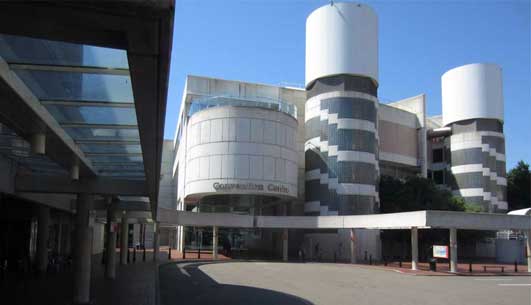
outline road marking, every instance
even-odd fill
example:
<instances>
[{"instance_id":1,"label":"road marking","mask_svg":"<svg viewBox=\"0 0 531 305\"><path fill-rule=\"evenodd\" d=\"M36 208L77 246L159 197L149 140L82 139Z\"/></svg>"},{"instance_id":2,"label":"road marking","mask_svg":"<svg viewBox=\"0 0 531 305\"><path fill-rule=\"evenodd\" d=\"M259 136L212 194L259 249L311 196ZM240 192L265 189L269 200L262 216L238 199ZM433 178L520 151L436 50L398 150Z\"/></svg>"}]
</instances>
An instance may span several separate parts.
<instances>
[{"instance_id":1,"label":"road marking","mask_svg":"<svg viewBox=\"0 0 531 305\"><path fill-rule=\"evenodd\" d=\"M179 271L184 275L188 277L192 277L190 275L184 268L178 267Z\"/></svg>"},{"instance_id":2,"label":"road marking","mask_svg":"<svg viewBox=\"0 0 531 305\"><path fill-rule=\"evenodd\" d=\"M523 284L518 283L514 284L498 284L498 286L531 286L531 284Z\"/></svg>"}]
</instances>

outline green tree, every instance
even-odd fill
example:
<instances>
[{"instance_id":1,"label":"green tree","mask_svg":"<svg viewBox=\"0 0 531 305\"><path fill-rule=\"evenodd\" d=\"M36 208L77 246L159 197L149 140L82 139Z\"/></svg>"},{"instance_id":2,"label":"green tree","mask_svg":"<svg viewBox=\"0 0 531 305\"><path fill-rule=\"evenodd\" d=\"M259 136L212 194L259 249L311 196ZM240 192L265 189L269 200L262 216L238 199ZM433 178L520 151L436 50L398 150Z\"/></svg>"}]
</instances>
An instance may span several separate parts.
<instances>
[{"instance_id":1,"label":"green tree","mask_svg":"<svg viewBox=\"0 0 531 305\"><path fill-rule=\"evenodd\" d=\"M507 173L507 198L509 210L514 210L518 209L527 208L531 206L531 200L530 196L531 188L530 175L529 164L523 161L519 161L517 165Z\"/></svg>"},{"instance_id":2,"label":"green tree","mask_svg":"<svg viewBox=\"0 0 531 305\"><path fill-rule=\"evenodd\" d=\"M438 188L432 180L420 177L409 177L404 180L397 179L389 176L382 176L380 180L380 187L379 192L381 205L380 210L383 213L387 213L422 210L441 210L462 211L466 211L466 205L461 198L454 198L449 191Z\"/></svg>"}]
</instances>

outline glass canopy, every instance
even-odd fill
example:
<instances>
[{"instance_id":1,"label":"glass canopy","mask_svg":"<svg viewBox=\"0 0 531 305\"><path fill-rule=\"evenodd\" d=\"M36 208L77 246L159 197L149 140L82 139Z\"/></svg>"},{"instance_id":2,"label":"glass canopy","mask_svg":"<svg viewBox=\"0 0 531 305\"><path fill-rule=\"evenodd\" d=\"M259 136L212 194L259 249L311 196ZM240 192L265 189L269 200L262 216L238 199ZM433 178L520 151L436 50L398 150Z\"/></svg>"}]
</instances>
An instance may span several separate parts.
<instances>
[{"instance_id":1,"label":"glass canopy","mask_svg":"<svg viewBox=\"0 0 531 305\"><path fill-rule=\"evenodd\" d=\"M126 50L122 50L24 37L0 34L0 56L32 92L58 123L81 149L99 175L137 179L145 176L133 93Z\"/></svg>"}]
</instances>

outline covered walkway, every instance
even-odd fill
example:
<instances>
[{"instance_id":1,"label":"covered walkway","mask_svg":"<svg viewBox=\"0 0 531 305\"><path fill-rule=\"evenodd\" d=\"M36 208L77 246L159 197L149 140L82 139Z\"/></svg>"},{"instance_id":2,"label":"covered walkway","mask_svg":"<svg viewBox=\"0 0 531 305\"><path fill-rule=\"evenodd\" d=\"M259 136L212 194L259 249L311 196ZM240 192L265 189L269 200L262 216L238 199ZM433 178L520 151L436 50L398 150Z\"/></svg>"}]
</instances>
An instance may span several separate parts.
<instances>
[{"instance_id":1,"label":"covered walkway","mask_svg":"<svg viewBox=\"0 0 531 305\"><path fill-rule=\"evenodd\" d=\"M527 271L531 273L531 238L531 216L482 213L474 213L443 211L418 211L398 213L363 215L337 216L253 216L216 213L198 213L160 209L158 218L161 223L188 226L212 226L215 232L221 227L258 228L270 228L283 229L283 259L287 262L288 234L288 229L351 229L350 249L351 263L356 263L356 236L355 229L409 229L411 233L411 269L416 271L419 267L418 250L418 229L449 229L449 272L458 273L457 229L497 231L495 230L520 230L526 232L528 237L526 242L527 250ZM213 245L213 251L217 253L216 235L214 235Z\"/></svg>"}]
</instances>

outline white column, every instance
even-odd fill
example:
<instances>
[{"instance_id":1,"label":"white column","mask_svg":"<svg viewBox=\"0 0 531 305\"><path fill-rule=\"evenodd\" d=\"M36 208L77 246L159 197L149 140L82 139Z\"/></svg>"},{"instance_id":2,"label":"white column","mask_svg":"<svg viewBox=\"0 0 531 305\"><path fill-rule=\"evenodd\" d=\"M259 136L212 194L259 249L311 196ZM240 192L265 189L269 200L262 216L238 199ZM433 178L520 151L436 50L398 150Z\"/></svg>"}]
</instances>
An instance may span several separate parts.
<instances>
[{"instance_id":1,"label":"white column","mask_svg":"<svg viewBox=\"0 0 531 305\"><path fill-rule=\"evenodd\" d=\"M457 272L457 259L458 255L457 250L457 232L456 228L450 228L450 272Z\"/></svg>"},{"instance_id":2,"label":"white column","mask_svg":"<svg viewBox=\"0 0 531 305\"><path fill-rule=\"evenodd\" d=\"M36 133L31 136L30 141L31 151L33 154L44 155L46 152L46 135L43 133Z\"/></svg>"},{"instance_id":3,"label":"white column","mask_svg":"<svg viewBox=\"0 0 531 305\"><path fill-rule=\"evenodd\" d=\"M122 217L121 222L121 237L120 258L120 263L123 265L127 264L127 260L128 242L128 219L126 214L125 213Z\"/></svg>"},{"instance_id":4,"label":"white column","mask_svg":"<svg viewBox=\"0 0 531 305\"><path fill-rule=\"evenodd\" d=\"M40 205L38 209L38 216L37 247L36 252L37 261L37 265L38 271L43 273L47 271L48 261L48 246L49 232L50 212L48 207Z\"/></svg>"},{"instance_id":5,"label":"white column","mask_svg":"<svg viewBox=\"0 0 531 305\"><path fill-rule=\"evenodd\" d=\"M528 230L527 235L526 243L527 251L527 266L528 272L531 272L531 230Z\"/></svg>"},{"instance_id":6,"label":"white column","mask_svg":"<svg viewBox=\"0 0 531 305\"><path fill-rule=\"evenodd\" d=\"M351 263L354 264L357 262L357 247L356 234L355 229L350 229L350 253Z\"/></svg>"},{"instance_id":7,"label":"white column","mask_svg":"<svg viewBox=\"0 0 531 305\"><path fill-rule=\"evenodd\" d=\"M153 260L154 262L158 262L159 258L159 224L156 222L154 222L153 239Z\"/></svg>"},{"instance_id":8,"label":"white column","mask_svg":"<svg viewBox=\"0 0 531 305\"><path fill-rule=\"evenodd\" d=\"M212 244L213 250L212 248L213 254L213 260L218 259L218 228L217 226L213 226L213 239Z\"/></svg>"},{"instance_id":9,"label":"white column","mask_svg":"<svg viewBox=\"0 0 531 305\"><path fill-rule=\"evenodd\" d=\"M79 304L85 304L90 302L91 261L92 251L92 237L93 233L92 226L92 222L90 219L90 210L92 209L93 201L93 194L78 194L77 200L76 223L76 235L74 249L75 253L74 264L74 303Z\"/></svg>"},{"instance_id":10,"label":"white column","mask_svg":"<svg viewBox=\"0 0 531 305\"><path fill-rule=\"evenodd\" d=\"M283 249L283 261L288 261L288 229L284 227L282 235L283 246L282 251Z\"/></svg>"},{"instance_id":11,"label":"white column","mask_svg":"<svg viewBox=\"0 0 531 305\"><path fill-rule=\"evenodd\" d=\"M411 230L411 251L412 261L412 265L411 269L414 270L418 270L418 228L416 227L412 227Z\"/></svg>"},{"instance_id":12,"label":"white column","mask_svg":"<svg viewBox=\"0 0 531 305\"><path fill-rule=\"evenodd\" d=\"M114 212L115 210L111 203L107 209L107 220L106 229L107 237L106 254L105 252L106 257L105 276L109 279L114 279L116 276L116 232L113 222L114 218Z\"/></svg>"}]
</instances>

